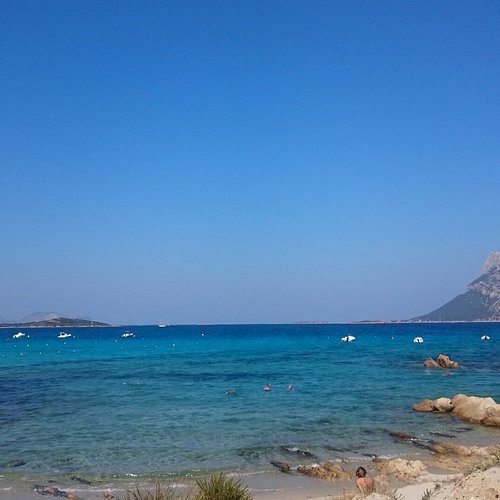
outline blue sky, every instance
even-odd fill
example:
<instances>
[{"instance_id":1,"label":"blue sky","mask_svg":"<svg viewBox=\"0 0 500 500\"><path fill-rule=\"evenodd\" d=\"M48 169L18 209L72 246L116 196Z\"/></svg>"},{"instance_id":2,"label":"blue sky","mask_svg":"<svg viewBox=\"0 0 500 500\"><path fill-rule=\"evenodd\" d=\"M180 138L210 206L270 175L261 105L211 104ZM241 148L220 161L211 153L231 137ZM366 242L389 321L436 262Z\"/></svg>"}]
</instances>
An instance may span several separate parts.
<instances>
[{"instance_id":1,"label":"blue sky","mask_svg":"<svg viewBox=\"0 0 500 500\"><path fill-rule=\"evenodd\" d=\"M253 1L167 1L25 1L0 4L0 182L0 317L14 320L35 311L54 311L119 324L152 323L230 323L361 320L407 318L429 312L458 294L475 278L490 251L500 250L500 140L500 3L493 1Z\"/></svg>"}]
</instances>

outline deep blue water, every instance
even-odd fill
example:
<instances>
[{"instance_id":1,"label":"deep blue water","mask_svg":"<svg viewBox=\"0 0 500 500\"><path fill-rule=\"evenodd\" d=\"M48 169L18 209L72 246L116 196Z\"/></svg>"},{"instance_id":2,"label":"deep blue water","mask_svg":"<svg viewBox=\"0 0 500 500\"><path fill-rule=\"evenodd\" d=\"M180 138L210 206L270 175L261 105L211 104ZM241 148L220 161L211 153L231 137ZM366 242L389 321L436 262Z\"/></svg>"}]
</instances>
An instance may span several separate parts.
<instances>
[{"instance_id":1,"label":"deep blue water","mask_svg":"<svg viewBox=\"0 0 500 500\"><path fill-rule=\"evenodd\" d=\"M410 405L423 399L464 393L500 399L500 324L404 324L396 325L280 325L172 326L161 329L155 326L64 329L75 337L65 340L57 339L59 329L25 329L31 337L20 340L11 339L17 329L0 329L0 474L34 476L82 475L124 477L127 473L147 476L187 474L215 470L263 471L272 469L269 460L283 460L293 464L308 461L286 448L296 447L311 452L321 460L343 458L359 460L369 454L400 455L426 453L421 449L394 442L387 431L404 431L428 440L431 431L454 433L460 442L500 442L500 430L460 423L450 415L414 413ZM426 370L421 364L428 357L436 357L443 352L464 366L457 371ZM358 339L346 345L339 339L350 332ZM120 338L125 329L135 332L136 338ZM416 335L424 337L423 345L411 342ZM14 468L6 465L13 460L25 464ZM490 342L479 341L482 334L490 334ZM261 390L270 382L272 392ZM235 395L224 393L233 388Z\"/></svg>"}]
</instances>

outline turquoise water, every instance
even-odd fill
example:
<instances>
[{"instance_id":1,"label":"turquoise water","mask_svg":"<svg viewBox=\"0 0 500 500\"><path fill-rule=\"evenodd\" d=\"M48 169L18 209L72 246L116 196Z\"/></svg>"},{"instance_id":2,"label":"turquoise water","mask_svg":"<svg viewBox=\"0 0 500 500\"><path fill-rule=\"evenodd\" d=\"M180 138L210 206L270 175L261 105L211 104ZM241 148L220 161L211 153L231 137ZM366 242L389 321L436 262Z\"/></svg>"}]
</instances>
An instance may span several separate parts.
<instances>
[{"instance_id":1,"label":"turquoise water","mask_svg":"<svg viewBox=\"0 0 500 500\"><path fill-rule=\"evenodd\" d=\"M58 329L25 329L30 338L12 340L18 329L0 329L0 474L53 477L76 474L88 477L173 476L217 470L248 472L271 470L270 459L299 464L317 459L293 452L295 447L315 455L318 460L343 459L361 460L372 454L387 456L427 453L413 446L394 442L388 431L404 431L423 439L434 439L430 432L454 433L461 442L500 442L500 430L465 424L448 415L413 413L410 405L421 400L460 393L489 396L500 402L500 324L402 324L398 325L273 325L189 326L64 329L75 337L65 340L57 339ZM421 362L444 352L464 366L453 372L424 369ZM358 339L345 345L339 339L350 332ZM125 329L135 332L136 338L120 338ZM414 336L422 336L426 342L417 345L412 342ZM479 341L482 334L490 334L490 342ZM273 384L270 393L262 390L267 383ZM236 394L224 393L231 388Z\"/></svg>"}]
</instances>

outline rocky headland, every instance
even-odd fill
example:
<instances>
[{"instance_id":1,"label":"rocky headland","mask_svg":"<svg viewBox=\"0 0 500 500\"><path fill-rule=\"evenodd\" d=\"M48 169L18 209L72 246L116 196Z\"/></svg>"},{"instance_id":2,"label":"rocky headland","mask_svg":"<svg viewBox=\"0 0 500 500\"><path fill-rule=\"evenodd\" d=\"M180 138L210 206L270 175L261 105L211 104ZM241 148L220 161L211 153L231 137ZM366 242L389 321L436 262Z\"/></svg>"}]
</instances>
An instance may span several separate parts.
<instances>
[{"instance_id":1,"label":"rocky headland","mask_svg":"<svg viewBox=\"0 0 500 500\"><path fill-rule=\"evenodd\" d=\"M465 293L459 295L447 303L430 313L413 319L413 321L500 321L500 252L492 252L488 257L480 272L480 276L469 284L466 289Z\"/></svg>"}]
</instances>

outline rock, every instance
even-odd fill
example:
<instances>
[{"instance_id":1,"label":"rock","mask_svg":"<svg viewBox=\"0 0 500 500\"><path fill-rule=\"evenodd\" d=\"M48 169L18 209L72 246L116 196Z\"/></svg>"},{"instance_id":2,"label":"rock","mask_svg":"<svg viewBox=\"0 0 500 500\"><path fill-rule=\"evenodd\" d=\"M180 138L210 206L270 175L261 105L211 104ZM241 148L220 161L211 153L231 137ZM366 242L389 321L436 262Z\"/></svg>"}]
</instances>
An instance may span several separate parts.
<instances>
[{"instance_id":1,"label":"rock","mask_svg":"<svg viewBox=\"0 0 500 500\"><path fill-rule=\"evenodd\" d=\"M271 464L276 467L282 472L284 473L288 473L292 470L291 469L288 463L277 461L270 461Z\"/></svg>"},{"instance_id":2,"label":"rock","mask_svg":"<svg viewBox=\"0 0 500 500\"><path fill-rule=\"evenodd\" d=\"M468 469L473 466L481 465L481 467L488 467L500 462L500 446L489 446L485 447L473 446L468 446L447 442L442 442L433 444L432 451L437 454L438 461L440 466L444 466L451 469L464 470Z\"/></svg>"},{"instance_id":3,"label":"rock","mask_svg":"<svg viewBox=\"0 0 500 500\"><path fill-rule=\"evenodd\" d=\"M452 411L454 407L450 398L441 397L433 401L433 408L435 411L442 412L447 412Z\"/></svg>"},{"instance_id":4,"label":"rock","mask_svg":"<svg viewBox=\"0 0 500 500\"><path fill-rule=\"evenodd\" d=\"M403 432L399 432L391 431L390 430L389 435L394 438L396 442L401 443L410 443L418 439L417 437L410 434Z\"/></svg>"},{"instance_id":5,"label":"rock","mask_svg":"<svg viewBox=\"0 0 500 500\"><path fill-rule=\"evenodd\" d=\"M418 437L402 432L388 432L393 437L397 443L411 444L418 447L426 449L431 449L430 441L417 438Z\"/></svg>"},{"instance_id":6,"label":"rock","mask_svg":"<svg viewBox=\"0 0 500 500\"><path fill-rule=\"evenodd\" d=\"M428 432L432 435L440 437L452 438L456 438L456 435L450 433L446 433L435 431L433 431Z\"/></svg>"},{"instance_id":7,"label":"rock","mask_svg":"<svg viewBox=\"0 0 500 500\"><path fill-rule=\"evenodd\" d=\"M350 479L352 475L347 472L339 465L335 463L331 462L327 462L323 464L315 464L308 466L302 465L297 468L297 471L307 476L314 477L331 481L334 481L338 479Z\"/></svg>"},{"instance_id":8,"label":"rock","mask_svg":"<svg viewBox=\"0 0 500 500\"><path fill-rule=\"evenodd\" d=\"M447 355L440 354L436 361L431 358L426 359L424 362L424 366L430 368L458 368L460 367L459 363L455 361L450 359Z\"/></svg>"},{"instance_id":9,"label":"rock","mask_svg":"<svg viewBox=\"0 0 500 500\"><path fill-rule=\"evenodd\" d=\"M432 412L434 411L433 400L427 399L425 399L425 400L419 403L417 403L412 406L413 410L421 412Z\"/></svg>"},{"instance_id":10,"label":"rock","mask_svg":"<svg viewBox=\"0 0 500 500\"><path fill-rule=\"evenodd\" d=\"M301 456L302 457L310 458L314 460L318 460L318 457L313 454L312 453L305 450L302 450L296 447L282 447L283 451Z\"/></svg>"},{"instance_id":11,"label":"rock","mask_svg":"<svg viewBox=\"0 0 500 500\"><path fill-rule=\"evenodd\" d=\"M458 394L451 399L445 398L439 398L435 400L425 400L412 406L415 411L419 411L428 412L432 411L441 412L447 412L452 411L459 419L474 423L479 423L484 425L500 427L500 404L497 404L494 399L487 397L468 396L463 394Z\"/></svg>"},{"instance_id":12,"label":"rock","mask_svg":"<svg viewBox=\"0 0 500 500\"><path fill-rule=\"evenodd\" d=\"M8 468L15 468L20 467L26 465L26 462L22 460L10 460L12 461L5 462L0 465L1 467Z\"/></svg>"},{"instance_id":13,"label":"rock","mask_svg":"<svg viewBox=\"0 0 500 500\"><path fill-rule=\"evenodd\" d=\"M495 412L495 407L499 406L492 398L488 397L484 398L473 396L467 396L463 394L459 394L452 398L452 403L454 407L453 411L459 419L475 423L483 423L487 416L488 416ZM495 425L494 421L490 424Z\"/></svg>"},{"instance_id":14,"label":"rock","mask_svg":"<svg viewBox=\"0 0 500 500\"><path fill-rule=\"evenodd\" d=\"M455 361L450 359L447 355L441 354L437 357L437 362L440 367L445 368L458 368L461 366Z\"/></svg>"},{"instance_id":15,"label":"rock","mask_svg":"<svg viewBox=\"0 0 500 500\"><path fill-rule=\"evenodd\" d=\"M414 480L427 471L426 466L419 460L408 460L400 458L386 460L384 459L373 459L373 466L378 472L395 477L400 480L405 482L409 482Z\"/></svg>"},{"instance_id":16,"label":"rock","mask_svg":"<svg viewBox=\"0 0 500 500\"><path fill-rule=\"evenodd\" d=\"M439 368L439 366L437 362L431 358L429 358L424 361L424 366L428 368Z\"/></svg>"},{"instance_id":17,"label":"rock","mask_svg":"<svg viewBox=\"0 0 500 500\"><path fill-rule=\"evenodd\" d=\"M71 477L70 475L70 479L80 483L83 484L88 485L92 485L92 482L74 475L72 475Z\"/></svg>"}]
</instances>

